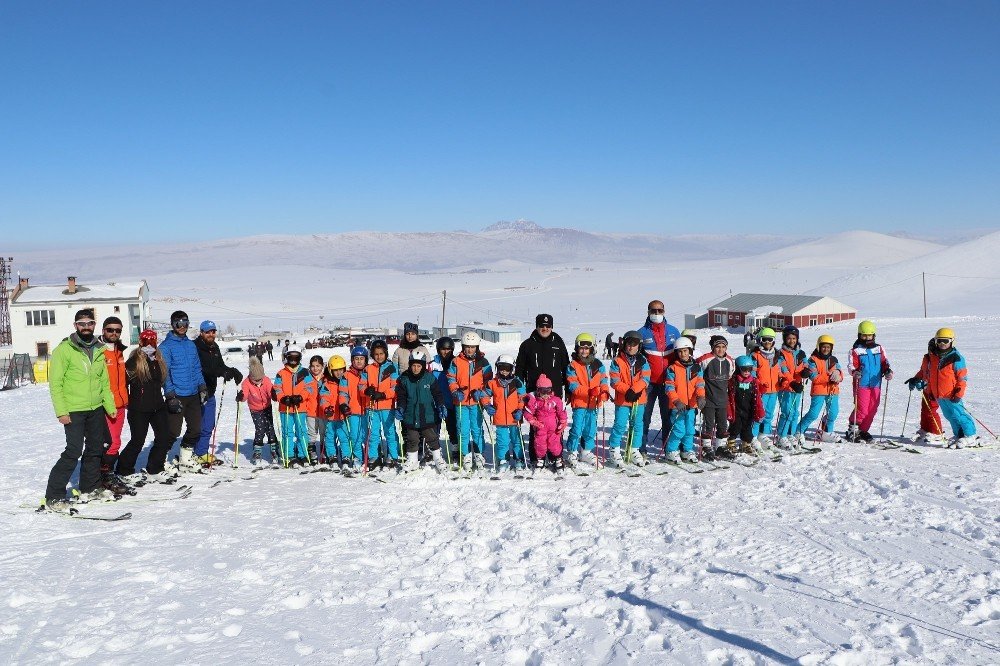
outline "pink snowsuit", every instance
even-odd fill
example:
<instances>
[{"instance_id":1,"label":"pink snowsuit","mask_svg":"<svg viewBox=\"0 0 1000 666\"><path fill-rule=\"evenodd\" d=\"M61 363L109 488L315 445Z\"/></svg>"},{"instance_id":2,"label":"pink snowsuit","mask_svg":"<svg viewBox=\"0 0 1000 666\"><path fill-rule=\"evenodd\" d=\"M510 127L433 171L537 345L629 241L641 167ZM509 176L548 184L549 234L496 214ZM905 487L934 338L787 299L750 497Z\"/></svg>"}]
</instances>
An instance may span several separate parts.
<instances>
[{"instance_id":1,"label":"pink snowsuit","mask_svg":"<svg viewBox=\"0 0 1000 666\"><path fill-rule=\"evenodd\" d=\"M543 459L547 452L557 457L562 455L562 433L565 429L567 422L565 407L561 399L552 394L543 398L532 392L528 396L525 412L526 420L535 428L534 443L535 454L538 459Z\"/></svg>"}]
</instances>

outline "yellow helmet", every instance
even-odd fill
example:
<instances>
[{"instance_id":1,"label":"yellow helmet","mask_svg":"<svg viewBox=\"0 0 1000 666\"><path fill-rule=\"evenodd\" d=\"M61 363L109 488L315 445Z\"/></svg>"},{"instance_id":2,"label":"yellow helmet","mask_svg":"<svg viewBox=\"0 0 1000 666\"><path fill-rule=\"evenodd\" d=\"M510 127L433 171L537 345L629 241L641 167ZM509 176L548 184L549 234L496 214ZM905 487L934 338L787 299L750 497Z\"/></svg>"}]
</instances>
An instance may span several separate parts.
<instances>
[{"instance_id":1,"label":"yellow helmet","mask_svg":"<svg viewBox=\"0 0 1000 666\"><path fill-rule=\"evenodd\" d=\"M875 323L869 320L865 320L860 322L858 326L858 335L876 335L876 328Z\"/></svg>"},{"instance_id":2,"label":"yellow helmet","mask_svg":"<svg viewBox=\"0 0 1000 666\"><path fill-rule=\"evenodd\" d=\"M346 369L347 366L344 358L338 355L332 355L327 363L327 367L332 371L340 369Z\"/></svg>"},{"instance_id":3,"label":"yellow helmet","mask_svg":"<svg viewBox=\"0 0 1000 666\"><path fill-rule=\"evenodd\" d=\"M583 332L578 335L575 340L575 345L578 346L583 342L589 343L592 347L595 343L595 337L590 333Z\"/></svg>"},{"instance_id":4,"label":"yellow helmet","mask_svg":"<svg viewBox=\"0 0 1000 666\"><path fill-rule=\"evenodd\" d=\"M939 328L935 335L935 338L946 338L950 339L954 342L955 336L954 331L949 328Z\"/></svg>"},{"instance_id":5,"label":"yellow helmet","mask_svg":"<svg viewBox=\"0 0 1000 666\"><path fill-rule=\"evenodd\" d=\"M834 346L835 342L833 337L829 335L825 334L818 337L817 343L817 347L822 344L828 344Z\"/></svg>"}]
</instances>

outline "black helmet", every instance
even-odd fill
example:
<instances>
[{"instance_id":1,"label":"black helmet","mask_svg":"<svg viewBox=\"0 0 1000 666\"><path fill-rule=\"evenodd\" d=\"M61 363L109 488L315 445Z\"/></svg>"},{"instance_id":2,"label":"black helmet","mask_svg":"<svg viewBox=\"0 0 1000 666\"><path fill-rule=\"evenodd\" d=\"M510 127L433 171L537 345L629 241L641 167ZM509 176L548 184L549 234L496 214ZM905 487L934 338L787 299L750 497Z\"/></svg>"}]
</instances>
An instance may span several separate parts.
<instances>
[{"instance_id":1,"label":"black helmet","mask_svg":"<svg viewBox=\"0 0 1000 666\"><path fill-rule=\"evenodd\" d=\"M376 339L370 343L370 351L373 353L377 348L381 348L388 356L388 346L384 339Z\"/></svg>"},{"instance_id":2,"label":"black helmet","mask_svg":"<svg viewBox=\"0 0 1000 666\"><path fill-rule=\"evenodd\" d=\"M446 336L439 338L436 342L436 348L438 352L442 351L443 349L454 350L455 346L454 340L451 337Z\"/></svg>"},{"instance_id":3,"label":"black helmet","mask_svg":"<svg viewBox=\"0 0 1000 666\"><path fill-rule=\"evenodd\" d=\"M641 342L642 338L640 332L632 330L625 333L622 339L624 343L629 340L635 340Z\"/></svg>"}]
</instances>

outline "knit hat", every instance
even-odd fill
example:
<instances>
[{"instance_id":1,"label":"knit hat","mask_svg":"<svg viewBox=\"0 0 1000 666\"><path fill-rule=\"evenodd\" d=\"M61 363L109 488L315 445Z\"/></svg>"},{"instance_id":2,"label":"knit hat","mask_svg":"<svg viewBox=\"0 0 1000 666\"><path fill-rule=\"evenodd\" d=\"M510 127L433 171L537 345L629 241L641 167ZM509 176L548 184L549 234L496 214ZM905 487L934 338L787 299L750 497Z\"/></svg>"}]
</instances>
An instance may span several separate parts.
<instances>
[{"instance_id":1,"label":"knit hat","mask_svg":"<svg viewBox=\"0 0 1000 666\"><path fill-rule=\"evenodd\" d=\"M411 331L415 333L419 333L419 330L417 324L410 322L405 322L403 328L404 334Z\"/></svg>"},{"instance_id":2,"label":"knit hat","mask_svg":"<svg viewBox=\"0 0 1000 666\"><path fill-rule=\"evenodd\" d=\"M536 389L553 388L553 384L551 380L548 376L543 374L536 380Z\"/></svg>"},{"instance_id":3,"label":"knit hat","mask_svg":"<svg viewBox=\"0 0 1000 666\"><path fill-rule=\"evenodd\" d=\"M551 314L542 313L537 315L535 321L536 329L544 326L553 327L553 318Z\"/></svg>"},{"instance_id":4,"label":"knit hat","mask_svg":"<svg viewBox=\"0 0 1000 666\"><path fill-rule=\"evenodd\" d=\"M714 335L710 337L710 348L715 348L716 344L721 343L728 346L728 339L721 335Z\"/></svg>"},{"instance_id":5,"label":"knit hat","mask_svg":"<svg viewBox=\"0 0 1000 666\"><path fill-rule=\"evenodd\" d=\"M249 375L252 380L259 381L265 376L264 366L255 356L250 358L249 365Z\"/></svg>"},{"instance_id":6,"label":"knit hat","mask_svg":"<svg viewBox=\"0 0 1000 666\"><path fill-rule=\"evenodd\" d=\"M150 329L146 329L141 332L139 338L140 346L156 346L157 342L157 335L155 331Z\"/></svg>"}]
</instances>

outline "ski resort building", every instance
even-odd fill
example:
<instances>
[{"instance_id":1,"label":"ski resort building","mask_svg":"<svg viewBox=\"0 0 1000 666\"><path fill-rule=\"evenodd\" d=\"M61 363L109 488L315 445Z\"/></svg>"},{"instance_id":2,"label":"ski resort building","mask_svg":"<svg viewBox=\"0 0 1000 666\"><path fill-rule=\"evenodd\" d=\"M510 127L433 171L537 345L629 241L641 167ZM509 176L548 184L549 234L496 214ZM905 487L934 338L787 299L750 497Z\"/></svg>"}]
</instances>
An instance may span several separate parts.
<instances>
[{"instance_id":1,"label":"ski resort building","mask_svg":"<svg viewBox=\"0 0 1000 666\"><path fill-rule=\"evenodd\" d=\"M519 343L523 340L520 328L504 327L494 327L479 325L458 325L456 328L456 346L460 344L458 341L464 333L471 331L477 333L483 341L493 343Z\"/></svg>"},{"instance_id":2,"label":"ski resort building","mask_svg":"<svg viewBox=\"0 0 1000 666\"><path fill-rule=\"evenodd\" d=\"M704 327L743 328L753 330L764 325L779 330L789 324L801 328L856 319L858 310L826 296L739 293L708 308Z\"/></svg>"},{"instance_id":3,"label":"ski resort building","mask_svg":"<svg viewBox=\"0 0 1000 666\"><path fill-rule=\"evenodd\" d=\"M99 327L107 316L117 316L123 323L122 343L126 345L138 344L138 335L150 319L148 286L145 281L133 283L78 284L76 278L71 275L63 285L30 286L28 278L21 278L10 300L12 344L14 353L23 353L35 358L47 358L58 343L73 332L74 313L83 308L93 308L98 329L94 333L100 335Z\"/></svg>"}]
</instances>

